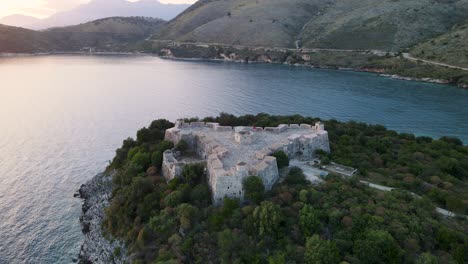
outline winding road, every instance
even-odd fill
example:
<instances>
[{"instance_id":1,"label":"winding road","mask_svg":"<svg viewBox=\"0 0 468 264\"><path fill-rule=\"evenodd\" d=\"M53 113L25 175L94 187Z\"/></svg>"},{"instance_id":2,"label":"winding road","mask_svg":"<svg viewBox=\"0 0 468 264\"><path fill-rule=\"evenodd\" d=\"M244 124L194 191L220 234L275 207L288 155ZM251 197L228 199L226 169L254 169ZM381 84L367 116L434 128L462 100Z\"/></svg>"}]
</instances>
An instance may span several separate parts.
<instances>
[{"instance_id":1,"label":"winding road","mask_svg":"<svg viewBox=\"0 0 468 264\"><path fill-rule=\"evenodd\" d=\"M173 45L190 45L207 47L208 46L218 46L227 48L244 49L250 49L257 50L261 49L268 50L280 51L284 51L311 52L325 51L332 52L366 52L381 56L387 54L396 55L396 52L390 52L382 50L369 50L347 49L335 49L313 48L301 48L299 39L295 41L295 48L277 47L248 46L244 45L232 45L220 43L214 43L192 42L176 42L169 40L155 40L150 38L153 36L150 36L145 40L148 41L166 43L170 43ZM444 63L427 60L414 57L409 53L402 53L403 58L413 61L440 66L467 71L468 71L468 68L452 65Z\"/></svg>"},{"instance_id":2,"label":"winding road","mask_svg":"<svg viewBox=\"0 0 468 264\"><path fill-rule=\"evenodd\" d=\"M372 188L387 192L395 189L397 188L393 188L364 181L361 180L360 182ZM453 217L457 216L457 215L456 213L452 212L442 208L436 207L435 209L437 213L441 214L446 217ZM420 196L414 193L410 192L410 194L414 196L414 197L421 198ZM468 221L468 216L459 214L458 213L458 216L462 216L465 217Z\"/></svg>"},{"instance_id":3,"label":"winding road","mask_svg":"<svg viewBox=\"0 0 468 264\"><path fill-rule=\"evenodd\" d=\"M429 64L446 67L456 69L467 71L468 71L468 68L461 67L447 64L445 63L435 62L433 61L416 58L412 56L408 53L402 53L403 57L406 59L414 61L418 61Z\"/></svg>"}]
</instances>

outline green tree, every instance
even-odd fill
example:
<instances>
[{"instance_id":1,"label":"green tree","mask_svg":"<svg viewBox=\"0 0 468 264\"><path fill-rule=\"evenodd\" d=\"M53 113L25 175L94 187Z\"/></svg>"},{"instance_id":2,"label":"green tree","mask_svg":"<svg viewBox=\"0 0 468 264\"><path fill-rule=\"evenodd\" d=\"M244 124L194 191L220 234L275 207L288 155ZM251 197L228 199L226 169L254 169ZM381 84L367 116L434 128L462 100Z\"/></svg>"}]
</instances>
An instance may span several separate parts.
<instances>
[{"instance_id":1,"label":"green tree","mask_svg":"<svg viewBox=\"0 0 468 264\"><path fill-rule=\"evenodd\" d=\"M245 178L243 182L244 196L246 199L252 202L257 204L263 200L265 190L262 179L260 177L256 176L250 176L246 178Z\"/></svg>"},{"instance_id":2,"label":"green tree","mask_svg":"<svg viewBox=\"0 0 468 264\"><path fill-rule=\"evenodd\" d=\"M288 184L293 185L297 184L298 185L304 185L308 184L308 182L305 177L302 170L301 169L297 167L294 167L290 169L290 170L284 181Z\"/></svg>"},{"instance_id":3,"label":"green tree","mask_svg":"<svg viewBox=\"0 0 468 264\"><path fill-rule=\"evenodd\" d=\"M309 237L318 232L320 229L321 224L319 219L314 209L311 205L306 205L301 209L299 217L299 222L302 233L307 237Z\"/></svg>"},{"instance_id":4,"label":"green tree","mask_svg":"<svg viewBox=\"0 0 468 264\"><path fill-rule=\"evenodd\" d=\"M191 203L196 205L200 207L204 207L208 206L211 202L211 197L209 187L205 184L198 184L191 190L190 195L190 199Z\"/></svg>"},{"instance_id":5,"label":"green tree","mask_svg":"<svg viewBox=\"0 0 468 264\"><path fill-rule=\"evenodd\" d=\"M273 153L272 156L276 158L277 162L277 165L279 169L283 168L284 167L288 167L289 165L289 158L287 154L285 152L281 151L277 151Z\"/></svg>"},{"instance_id":6,"label":"green tree","mask_svg":"<svg viewBox=\"0 0 468 264\"><path fill-rule=\"evenodd\" d=\"M177 190L177 191L172 192L165 197L164 200L165 205L171 207L175 207L181 203L182 203L183 198L183 194L182 192Z\"/></svg>"},{"instance_id":7,"label":"green tree","mask_svg":"<svg viewBox=\"0 0 468 264\"><path fill-rule=\"evenodd\" d=\"M272 255L268 258L268 264L285 264L286 262L286 257L284 252L277 252L276 254Z\"/></svg>"},{"instance_id":8,"label":"green tree","mask_svg":"<svg viewBox=\"0 0 468 264\"><path fill-rule=\"evenodd\" d=\"M177 214L182 228L184 229L188 229L192 227L192 223L198 211L199 210L195 207L189 204L185 203L178 205L177 209Z\"/></svg>"},{"instance_id":9,"label":"green tree","mask_svg":"<svg viewBox=\"0 0 468 264\"><path fill-rule=\"evenodd\" d=\"M161 119L153 121L149 127L149 129L154 130L161 130L165 131L167 129L174 127L175 124L165 119Z\"/></svg>"},{"instance_id":10,"label":"green tree","mask_svg":"<svg viewBox=\"0 0 468 264\"><path fill-rule=\"evenodd\" d=\"M416 264L439 264L438 258L429 253L422 253L418 258L416 262Z\"/></svg>"},{"instance_id":11,"label":"green tree","mask_svg":"<svg viewBox=\"0 0 468 264\"><path fill-rule=\"evenodd\" d=\"M258 206L254 210L253 215L254 225L256 229L259 236L270 236L274 237L280 235L280 226L283 219L282 213L280 208L276 205L269 201L264 201Z\"/></svg>"},{"instance_id":12,"label":"green tree","mask_svg":"<svg viewBox=\"0 0 468 264\"><path fill-rule=\"evenodd\" d=\"M200 183L204 178L205 172L205 166L202 164L188 164L183 167L181 174L182 178L189 184L193 185L194 184Z\"/></svg>"},{"instance_id":13,"label":"green tree","mask_svg":"<svg viewBox=\"0 0 468 264\"><path fill-rule=\"evenodd\" d=\"M177 144L175 148L177 149L175 150L182 152L182 153L188 150L189 146L187 142L184 140L180 140Z\"/></svg>"},{"instance_id":14,"label":"green tree","mask_svg":"<svg viewBox=\"0 0 468 264\"><path fill-rule=\"evenodd\" d=\"M227 218L227 217L231 217L231 216L235 209L239 208L239 201L238 199L226 197L223 202L222 215Z\"/></svg>"},{"instance_id":15,"label":"green tree","mask_svg":"<svg viewBox=\"0 0 468 264\"><path fill-rule=\"evenodd\" d=\"M363 238L356 241L354 245L354 252L360 260L364 263L399 263L400 248L393 237L386 231L382 230L369 230L365 232L365 233Z\"/></svg>"},{"instance_id":16,"label":"green tree","mask_svg":"<svg viewBox=\"0 0 468 264\"><path fill-rule=\"evenodd\" d=\"M132 157L131 161L131 165L132 165L139 169L138 170L139 172L144 171L149 167L150 163L151 162L149 153L138 152Z\"/></svg>"},{"instance_id":17,"label":"green tree","mask_svg":"<svg viewBox=\"0 0 468 264\"><path fill-rule=\"evenodd\" d=\"M308 238L306 243L305 262L307 264L334 264L339 263L340 259L338 248L334 242L320 239L318 235L315 235L309 238Z\"/></svg>"}]
</instances>

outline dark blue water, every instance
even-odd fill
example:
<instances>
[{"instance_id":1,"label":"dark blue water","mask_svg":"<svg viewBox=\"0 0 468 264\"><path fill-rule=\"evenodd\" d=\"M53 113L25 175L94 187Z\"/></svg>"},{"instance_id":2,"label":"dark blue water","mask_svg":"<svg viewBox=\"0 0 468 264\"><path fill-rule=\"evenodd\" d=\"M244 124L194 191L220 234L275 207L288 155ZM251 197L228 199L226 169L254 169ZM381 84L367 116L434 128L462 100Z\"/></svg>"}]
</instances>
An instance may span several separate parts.
<instances>
[{"instance_id":1,"label":"dark blue water","mask_svg":"<svg viewBox=\"0 0 468 264\"><path fill-rule=\"evenodd\" d=\"M468 91L449 86L393 80L370 74L273 65L256 65L221 63L172 61L149 57L125 57L47 56L0 59L0 263L70 263L78 254L82 239L79 222L81 201L72 197L81 184L103 170L124 138L135 135L136 130L147 125L154 119L216 115L222 111L237 114L266 112L273 114L298 114L343 120L351 120L384 125L395 130L436 137L444 135L455 136L468 143Z\"/></svg>"}]
</instances>

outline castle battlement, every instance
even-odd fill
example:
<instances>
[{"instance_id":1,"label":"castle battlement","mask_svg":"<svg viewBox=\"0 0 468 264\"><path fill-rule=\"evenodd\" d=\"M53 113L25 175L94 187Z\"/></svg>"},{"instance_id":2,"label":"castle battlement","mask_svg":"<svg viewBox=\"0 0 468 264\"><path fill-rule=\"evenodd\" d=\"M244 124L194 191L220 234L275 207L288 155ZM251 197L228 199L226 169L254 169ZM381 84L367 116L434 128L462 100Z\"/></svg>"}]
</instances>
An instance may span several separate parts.
<instances>
[{"instance_id":1,"label":"castle battlement","mask_svg":"<svg viewBox=\"0 0 468 264\"><path fill-rule=\"evenodd\" d=\"M188 123L177 121L175 127L166 130L165 139L171 141L176 144L183 140L187 143L191 152L196 154L197 159L186 159L177 156L173 150L165 151L163 159L163 173L166 179L170 180L179 176L184 165L196 162L206 162L209 184L213 194L213 201L220 204L225 197L243 197L243 189L242 185L243 179L249 176L258 176L262 179L266 189L270 190L279 177L276 158L270 155L278 150L286 153L290 159L311 160L315 157L315 152L319 149L329 152L328 134L323 124L319 122L314 125L302 124L283 124L276 127L241 127L221 126L217 123L194 122Z\"/></svg>"},{"instance_id":2,"label":"castle battlement","mask_svg":"<svg viewBox=\"0 0 468 264\"><path fill-rule=\"evenodd\" d=\"M222 126L218 123L206 122L185 122L181 120L178 120L175 125L174 129L208 129L212 131L223 132L235 131L236 132L242 131L261 132L265 132L280 133L284 132L288 130L306 130L325 131L324 126L322 122L317 122L314 126L307 124L281 124L276 127L269 127L261 128L263 127L243 126L236 127L226 126Z\"/></svg>"}]
</instances>

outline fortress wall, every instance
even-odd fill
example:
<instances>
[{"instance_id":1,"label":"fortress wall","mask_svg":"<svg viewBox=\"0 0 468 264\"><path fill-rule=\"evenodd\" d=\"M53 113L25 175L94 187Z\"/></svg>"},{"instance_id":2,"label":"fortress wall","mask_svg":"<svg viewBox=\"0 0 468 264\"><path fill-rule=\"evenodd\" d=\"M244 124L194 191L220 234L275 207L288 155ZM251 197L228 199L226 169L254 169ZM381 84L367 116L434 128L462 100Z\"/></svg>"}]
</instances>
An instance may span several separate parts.
<instances>
[{"instance_id":1,"label":"fortress wall","mask_svg":"<svg viewBox=\"0 0 468 264\"><path fill-rule=\"evenodd\" d=\"M289 144L285 147L285 151L290 159L294 159L309 160L315 158L315 152L320 149L330 153L329 141L328 138L328 133L325 131L321 131L316 134L301 136L298 135L289 137Z\"/></svg>"},{"instance_id":2,"label":"fortress wall","mask_svg":"<svg viewBox=\"0 0 468 264\"><path fill-rule=\"evenodd\" d=\"M279 177L279 173L277 165L276 158L271 156L266 156L264 160L260 163L254 167L253 167L249 173L249 175L257 176L261 178L265 187L265 190L271 190L271 189L278 179Z\"/></svg>"},{"instance_id":3,"label":"fortress wall","mask_svg":"<svg viewBox=\"0 0 468 264\"><path fill-rule=\"evenodd\" d=\"M245 171L231 171L216 175L216 183L212 186L213 198L213 202L218 205L222 203L225 197L234 198L241 198L242 200L244 194L243 189L243 180L250 175Z\"/></svg>"},{"instance_id":4,"label":"fortress wall","mask_svg":"<svg viewBox=\"0 0 468 264\"><path fill-rule=\"evenodd\" d=\"M169 181L180 175L185 164L180 162L175 158L173 152L170 150L168 150L163 153L163 156L162 173L166 180L167 181Z\"/></svg>"},{"instance_id":5,"label":"fortress wall","mask_svg":"<svg viewBox=\"0 0 468 264\"><path fill-rule=\"evenodd\" d=\"M295 129L312 130L316 131L322 129L324 124L318 123L314 126L307 124L281 124L277 127L267 127L263 128L261 127L243 126L234 128L230 126L222 126L218 123L209 122L203 123L205 122L196 122L186 123L182 121L176 121L176 128L181 129L193 129L197 128L201 129L205 128L212 131L221 132L226 132L237 131L238 129L242 130L246 130L256 132L261 132L265 131L266 132L279 133L284 132L290 129Z\"/></svg>"},{"instance_id":6,"label":"fortress wall","mask_svg":"<svg viewBox=\"0 0 468 264\"><path fill-rule=\"evenodd\" d=\"M278 150L284 151L291 159L296 158L309 160L315 157L315 150L320 149L329 152L330 150L327 132L322 123L318 123L314 126L303 124L280 125L276 127L257 128L253 127L239 127L221 126L217 123L205 123L201 122L185 123L178 121L176 127L166 130L166 140L170 140L176 144L181 140L185 140L188 144L190 149L196 151L200 158L207 161L208 183L212 191L214 204L221 204L224 197L243 198L243 180L247 177L253 175L260 176L265 186L266 190L270 190L279 178L279 172L277 166L276 158L268 155ZM228 153L228 148L210 139L208 132L237 132L232 134L233 139L238 139L238 141L248 143L249 139L253 139L260 136L262 132L279 134L289 130L298 130L297 134L294 134L260 150L255 154L258 164L248 168L246 164L241 163L229 170L225 170L222 160ZM177 161L172 151L166 151L163 158L163 175L168 181L179 176L185 163ZM250 135L238 133L242 131L251 131Z\"/></svg>"}]
</instances>

